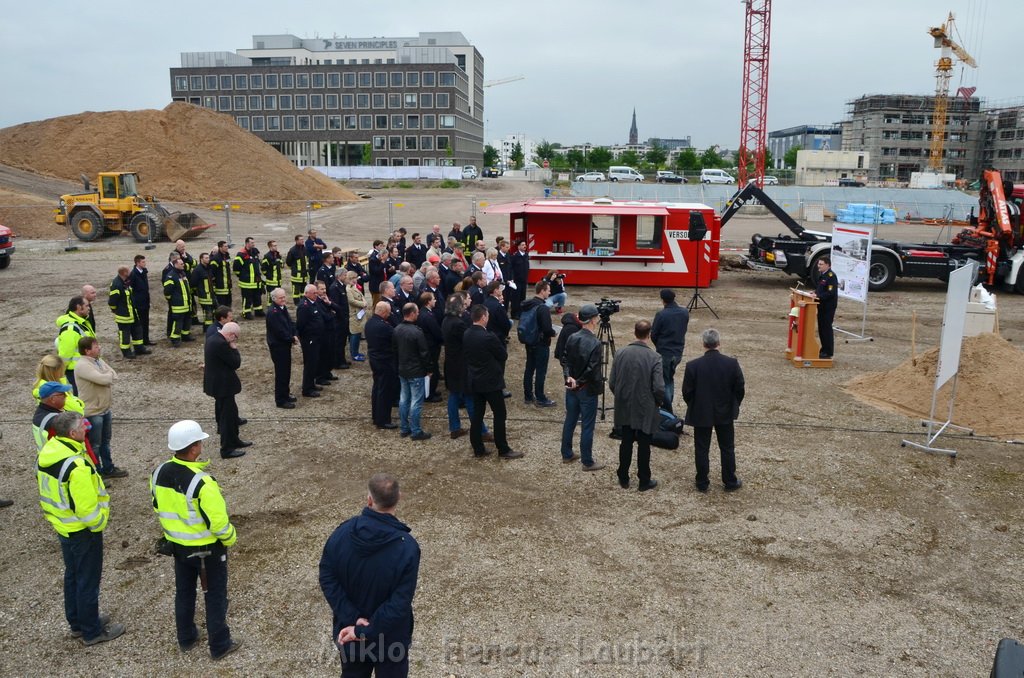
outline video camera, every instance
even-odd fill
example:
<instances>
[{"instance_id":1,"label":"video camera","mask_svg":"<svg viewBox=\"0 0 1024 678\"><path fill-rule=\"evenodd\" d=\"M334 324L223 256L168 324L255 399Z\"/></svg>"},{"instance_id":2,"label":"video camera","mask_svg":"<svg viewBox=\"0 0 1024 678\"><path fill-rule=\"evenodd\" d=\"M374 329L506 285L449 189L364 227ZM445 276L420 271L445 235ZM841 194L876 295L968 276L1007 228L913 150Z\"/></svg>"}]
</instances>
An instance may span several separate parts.
<instances>
[{"instance_id":1,"label":"video camera","mask_svg":"<svg viewBox=\"0 0 1024 678\"><path fill-rule=\"evenodd\" d=\"M601 320L607 322L610 320L611 315L620 311L621 300L616 300L603 297L596 305Z\"/></svg>"}]
</instances>

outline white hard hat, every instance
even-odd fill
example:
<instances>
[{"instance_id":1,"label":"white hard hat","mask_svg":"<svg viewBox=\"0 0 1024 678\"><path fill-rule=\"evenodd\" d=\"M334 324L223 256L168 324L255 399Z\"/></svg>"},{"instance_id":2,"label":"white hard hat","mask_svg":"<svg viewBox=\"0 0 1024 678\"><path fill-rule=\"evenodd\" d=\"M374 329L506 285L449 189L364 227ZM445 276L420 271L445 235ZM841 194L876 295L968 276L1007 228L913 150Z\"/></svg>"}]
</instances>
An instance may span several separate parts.
<instances>
[{"instance_id":1,"label":"white hard hat","mask_svg":"<svg viewBox=\"0 0 1024 678\"><path fill-rule=\"evenodd\" d=\"M194 443L208 438L209 434L205 433L197 422L192 420L184 420L175 423L170 428L168 432L168 448L172 451L177 452L185 449Z\"/></svg>"}]
</instances>

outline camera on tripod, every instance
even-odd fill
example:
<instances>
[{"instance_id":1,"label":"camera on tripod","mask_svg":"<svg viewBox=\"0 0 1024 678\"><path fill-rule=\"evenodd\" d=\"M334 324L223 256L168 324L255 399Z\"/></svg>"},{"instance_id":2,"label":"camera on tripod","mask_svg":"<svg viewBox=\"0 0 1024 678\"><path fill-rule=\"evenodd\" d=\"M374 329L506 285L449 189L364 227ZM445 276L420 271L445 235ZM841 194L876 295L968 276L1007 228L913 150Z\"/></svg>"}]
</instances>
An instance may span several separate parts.
<instances>
[{"instance_id":1,"label":"camera on tripod","mask_svg":"<svg viewBox=\"0 0 1024 678\"><path fill-rule=\"evenodd\" d=\"M610 320L611 315L620 311L621 300L616 300L603 297L596 305L601 320L607 322Z\"/></svg>"}]
</instances>

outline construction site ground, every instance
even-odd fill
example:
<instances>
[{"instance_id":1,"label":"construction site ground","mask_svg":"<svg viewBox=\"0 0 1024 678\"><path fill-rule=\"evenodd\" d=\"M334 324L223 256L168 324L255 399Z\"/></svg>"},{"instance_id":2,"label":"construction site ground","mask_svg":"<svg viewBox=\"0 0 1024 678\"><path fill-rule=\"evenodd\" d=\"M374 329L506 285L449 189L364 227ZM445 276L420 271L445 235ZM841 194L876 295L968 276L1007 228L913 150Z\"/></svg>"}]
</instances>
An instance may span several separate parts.
<instances>
[{"instance_id":1,"label":"construction site ground","mask_svg":"<svg viewBox=\"0 0 1024 678\"><path fill-rule=\"evenodd\" d=\"M699 309L692 314L684 361L700 355L699 333L711 325L721 329L724 353L739 357L748 390L737 424L738 471L745 487L727 495L716 482L706 496L694 491L693 437L685 436L678 450L653 452L654 492L620 489L614 476L618 442L609 439L611 413L596 426L595 457L610 467L594 474L558 461L563 409L557 365L549 367L549 394L559 406L540 410L522 401L523 350L513 339L507 369L510 443L527 455L519 461L473 460L467 439L449 440L443 404L427 404L423 424L435 437L416 444L370 425L370 365L357 364L317 398L286 412L275 408L263 320L241 322L243 437L255 443L242 459L220 460L214 435L204 453L225 494L240 538L230 552L229 623L246 646L217 665L202 647L181 654L174 639L172 562L152 551L159 529L147 488L149 473L169 456L165 434L172 421L192 417L213 430L213 401L202 394L202 343L172 350L165 338L158 274L172 245L165 241L149 252L154 354L131 362L121 359L104 293L117 268L144 250L129 238L105 239L66 252L62 231L44 228L56 197L52 180L0 171L0 190L43 213L32 235L9 222L21 236L12 266L0 273L1 336L8 378L0 385L3 425L0 494L17 502L1 512L0 662L6 674L105 675L338 675L330 613L317 584L322 545L336 525L363 508L368 476L384 470L400 477L403 495L398 514L422 545L412 676L493 676L844 675L959 676L987 674L999 638L1024 636L1022 535L1024 448L1004 441L1024 439L1022 402L963 380L972 400L954 414L967 420L972 410L1001 411L1019 426L994 436L947 434L939 442L958 451L956 459L901 446L901 439L925 440L919 418L932 402L929 387L895 369L911 359L912 314L916 314L916 352L937 346L945 298L943 283L905 279L868 300L865 342L838 342L834 369L796 369L784 360L790 278L745 270L736 260L753 232L778 233L782 226L769 218L738 217L724 230L721 277L702 294L721 318ZM113 459L132 475L109 483L112 509L105 540L101 609L129 627L125 637L87 649L70 637L63 616L61 551L37 504L30 390L38 358L53 349L54 321L84 282L102 289L97 315L104 354L120 375L114 387ZM540 195L539 184L487 179L454 189L359 188L372 198L312 213L311 221L330 245L365 247L388 231L389 214L410 232L466 220L475 202L502 202ZM569 308L607 296L623 300L611 323L619 348L629 343L634 321L652 317L660 306L655 288L578 288L568 277ZM284 250L306 227L306 214L233 214L231 240L278 238ZM1024 296L998 294L1000 341L989 344L1015 366L1024 337ZM873 380L872 389L902 391L903 413L870 406L843 389L854 377L892 371ZM217 225L187 247L195 254L226 238L223 214L189 207ZM841 300L836 324L859 334L863 307ZM881 232L905 240L933 238L934 228L895 226ZM479 214L486 239L508 232L506 216ZM302 360L296 349L292 383L297 394ZM1020 384L1020 373L983 376Z\"/></svg>"}]
</instances>

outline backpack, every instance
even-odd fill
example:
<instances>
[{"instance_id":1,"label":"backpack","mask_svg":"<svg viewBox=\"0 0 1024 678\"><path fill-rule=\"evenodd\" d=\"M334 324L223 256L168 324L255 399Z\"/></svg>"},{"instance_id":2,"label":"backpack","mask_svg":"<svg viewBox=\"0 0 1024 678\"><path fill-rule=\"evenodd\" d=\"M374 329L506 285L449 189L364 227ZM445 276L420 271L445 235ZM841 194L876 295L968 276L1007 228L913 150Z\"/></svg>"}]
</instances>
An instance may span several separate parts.
<instances>
[{"instance_id":1,"label":"backpack","mask_svg":"<svg viewBox=\"0 0 1024 678\"><path fill-rule=\"evenodd\" d=\"M539 343L540 339L540 330L537 318L537 311L541 304L537 304L521 312L517 329L517 335L520 342L528 346L533 346Z\"/></svg>"}]
</instances>

